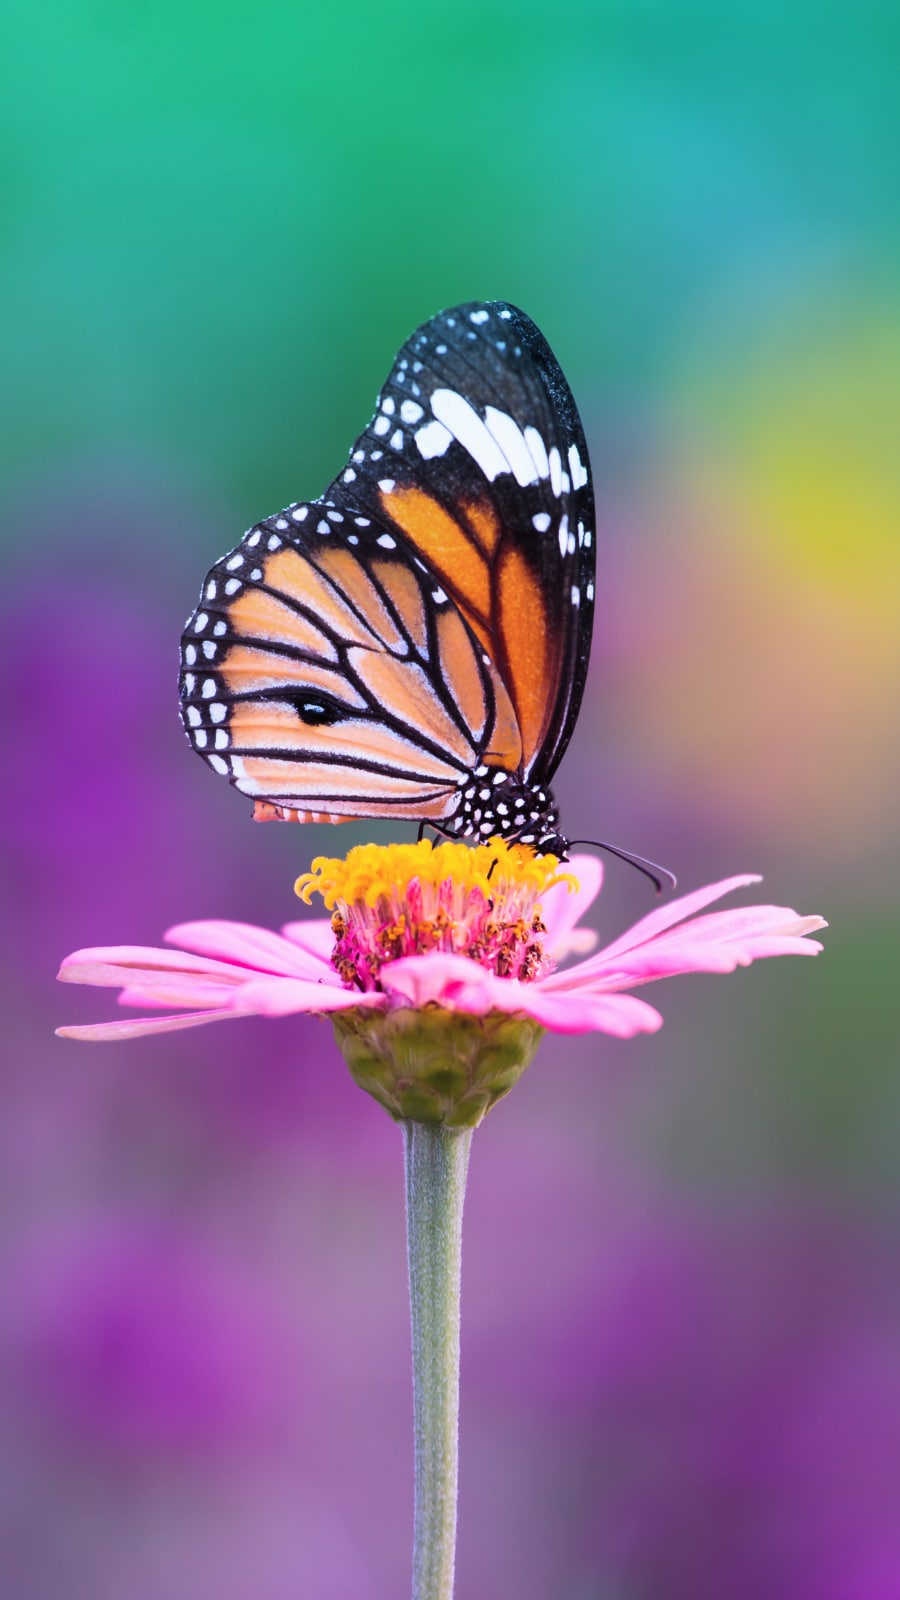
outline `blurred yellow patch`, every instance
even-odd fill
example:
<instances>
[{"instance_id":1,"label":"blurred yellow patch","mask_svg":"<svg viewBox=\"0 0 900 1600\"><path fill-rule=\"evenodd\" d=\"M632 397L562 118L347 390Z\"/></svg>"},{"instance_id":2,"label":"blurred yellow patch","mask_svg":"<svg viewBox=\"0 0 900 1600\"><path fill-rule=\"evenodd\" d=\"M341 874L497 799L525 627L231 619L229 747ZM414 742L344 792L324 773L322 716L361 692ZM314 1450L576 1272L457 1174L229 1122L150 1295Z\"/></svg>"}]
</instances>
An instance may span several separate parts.
<instances>
[{"instance_id":1,"label":"blurred yellow patch","mask_svg":"<svg viewBox=\"0 0 900 1600\"><path fill-rule=\"evenodd\" d=\"M696 376L696 396L709 424L707 437L693 440L707 469L737 498L757 537L781 560L800 562L812 577L867 595L879 610L897 607L885 579L900 568L900 312L897 307L865 308L839 304L815 308L793 324L769 326L729 371Z\"/></svg>"}]
</instances>

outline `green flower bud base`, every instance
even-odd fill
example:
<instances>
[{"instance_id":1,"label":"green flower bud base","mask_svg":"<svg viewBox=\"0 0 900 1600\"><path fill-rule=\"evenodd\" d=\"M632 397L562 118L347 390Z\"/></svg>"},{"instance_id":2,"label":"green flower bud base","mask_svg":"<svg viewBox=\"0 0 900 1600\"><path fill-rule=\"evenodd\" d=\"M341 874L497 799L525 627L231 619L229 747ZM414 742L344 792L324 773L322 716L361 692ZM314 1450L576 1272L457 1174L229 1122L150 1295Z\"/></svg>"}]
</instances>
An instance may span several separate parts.
<instances>
[{"instance_id":1,"label":"green flower bud base","mask_svg":"<svg viewBox=\"0 0 900 1600\"><path fill-rule=\"evenodd\" d=\"M531 1019L498 1012L479 1017L431 1006L375 1013L364 1009L346 1011L332 1017L334 1033L354 1081L399 1121L413 1121L459 1129L478 1127L488 1110L514 1086L532 1060L545 1029Z\"/></svg>"}]
</instances>

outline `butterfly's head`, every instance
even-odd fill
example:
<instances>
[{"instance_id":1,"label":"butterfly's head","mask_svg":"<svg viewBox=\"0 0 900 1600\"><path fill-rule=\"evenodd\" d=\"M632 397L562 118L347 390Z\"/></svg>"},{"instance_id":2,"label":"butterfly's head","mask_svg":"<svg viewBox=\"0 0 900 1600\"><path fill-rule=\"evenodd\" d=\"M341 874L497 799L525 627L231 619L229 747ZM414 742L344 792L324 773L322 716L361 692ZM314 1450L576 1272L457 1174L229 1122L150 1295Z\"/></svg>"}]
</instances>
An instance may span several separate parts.
<instances>
[{"instance_id":1,"label":"butterfly's head","mask_svg":"<svg viewBox=\"0 0 900 1600\"><path fill-rule=\"evenodd\" d=\"M540 838L534 847L538 855L553 855L561 862L567 862L570 843L560 832L552 832Z\"/></svg>"}]
</instances>

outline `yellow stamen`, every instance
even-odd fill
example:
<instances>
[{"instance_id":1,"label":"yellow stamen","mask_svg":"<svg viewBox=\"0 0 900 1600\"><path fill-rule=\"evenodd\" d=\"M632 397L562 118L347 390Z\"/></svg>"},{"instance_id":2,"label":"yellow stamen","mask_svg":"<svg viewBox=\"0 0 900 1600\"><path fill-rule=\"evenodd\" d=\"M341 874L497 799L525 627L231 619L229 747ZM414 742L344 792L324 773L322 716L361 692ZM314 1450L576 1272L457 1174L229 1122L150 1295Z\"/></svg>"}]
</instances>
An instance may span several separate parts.
<instances>
[{"instance_id":1,"label":"yellow stamen","mask_svg":"<svg viewBox=\"0 0 900 1600\"><path fill-rule=\"evenodd\" d=\"M413 879L436 888L449 880L465 894L479 888L486 898L515 889L528 889L536 897L558 883L565 883L571 892L579 886L573 874L559 872L560 861L554 855L536 855L529 847L495 838L473 847L461 843L424 840L414 844L363 845L352 848L345 859L318 857L312 863L311 871L300 876L294 888L301 899L309 905L313 894L321 894L328 910L357 903L373 908L383 900L393 901L402 898Z\"/></svg>"}]
</instances>

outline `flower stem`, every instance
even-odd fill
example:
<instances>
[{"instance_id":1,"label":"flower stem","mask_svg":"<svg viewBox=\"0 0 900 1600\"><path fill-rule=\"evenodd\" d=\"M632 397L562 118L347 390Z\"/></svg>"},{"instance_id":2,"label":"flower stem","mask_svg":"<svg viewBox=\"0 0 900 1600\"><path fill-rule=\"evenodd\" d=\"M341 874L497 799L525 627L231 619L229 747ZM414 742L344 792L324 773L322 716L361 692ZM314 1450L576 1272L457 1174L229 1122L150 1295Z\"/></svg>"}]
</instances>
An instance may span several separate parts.
<instances>
[{"instance_id":1,"label":"flower stem","mask_svg":"<svg viewBox=\"0 0 900 1600\"><path fill-rule=\"evenodd\" d=\"M408 1258L412 1331L415 1461L415 1504L412 1600L452 1600L456 1533L458 1457L461 1231L466 1178L472 1129L451 1129L439 1124L404 1121Z\"/></svg>"}]
</instances>

